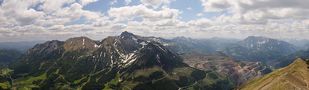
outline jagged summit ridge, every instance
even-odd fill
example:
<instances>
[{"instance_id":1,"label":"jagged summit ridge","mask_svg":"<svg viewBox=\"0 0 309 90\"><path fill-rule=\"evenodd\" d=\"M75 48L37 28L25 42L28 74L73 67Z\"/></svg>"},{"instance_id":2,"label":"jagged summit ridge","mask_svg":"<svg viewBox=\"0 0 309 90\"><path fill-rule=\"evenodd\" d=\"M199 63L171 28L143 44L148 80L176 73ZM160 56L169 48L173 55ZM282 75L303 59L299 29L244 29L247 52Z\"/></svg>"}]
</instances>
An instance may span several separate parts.
<instances>
[{"instance_id":1,"label":"jagged summit ridge","mask_svg":"<svg viewBox=\"0 0 309 90\"><path fill-rule=\"evenodd\" d=\"M35 50L42 50L49 53L55 52L59 52L59 54L64 53L64 54L69 52L72 53L79 53L77 54L70 54L68 55L73 55L75 56L70 56L71 60L76 58L80 55L90 56L94 58L96 59L94 60L104 60L106 61L106 66L112 67L123 68L127 67L135 62L138 58L142 58L144 54L142 53L152 52L152 54L158 54L158 58L160 54L165 53L169 53L171 54L164 46L157 42L153 41L147 37L143 37L135 35L132 33L125 31L118 36L107 37L101 41L96 41L84 36L80 37L69 38L68 40L64 41L49 41L45 43L37 45L37 46L41 46L32 48ZM145 61L143 60L138 63L147 63L150 61ZM154 50L158 52L156 52L148 51L150 50ZM154 49L160 49L160 51L156 50ZM49 49L43 49L45 48L51 48ZM156 62L161 62L157 60ZM57 50L59 51L54 51ZM37 51L32 51L35 52Z\"/></svg>"},{"instance_id":2,"label":"jagged summit ridge","mask_svg":"<svg viewBox=\"0 0 309 90\"><path fill-rule=\"evenodd\" d=\"M121 33L120 36L122 38L131 38L136 36L134 34L127 31L125 31Z\"/></svg>"}]
</instances>

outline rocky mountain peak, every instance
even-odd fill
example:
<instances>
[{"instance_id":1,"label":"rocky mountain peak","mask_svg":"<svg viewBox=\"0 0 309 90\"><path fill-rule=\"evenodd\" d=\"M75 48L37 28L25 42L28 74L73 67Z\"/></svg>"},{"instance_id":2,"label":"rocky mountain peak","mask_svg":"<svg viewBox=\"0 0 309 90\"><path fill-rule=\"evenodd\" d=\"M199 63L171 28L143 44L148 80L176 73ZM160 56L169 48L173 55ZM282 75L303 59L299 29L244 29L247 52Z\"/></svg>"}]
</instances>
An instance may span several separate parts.
<instances>
[{"instance_id":1,"label":"rocky mountain peak","mask_svg":"<svg viewBox=\"0 0 309 90\"><path fill-rule=\"evenodd\" d=\"M268 38L260 36L249 36L245 39L271 39L269 38Z\"/></svg>"},{"instance_id":2,"label":"rocky mountain peak","mask_svg":"<svg viewBox=\"0 0 309 90\"><path fill-rule=\"evenodd\" d=\"M137 65L145 67L150 66L160 66L164 68L165 69L170 69L172 67L177 67L178 65L182 66L185 65L180 63L180 59L179 57L175 55L163 46L157 43L150 43L146 45L145 46L145 47L140 50L142 60L137 61L136 63Z\"/></svg>"},{"instance_id":3,"label":"rocky mountain peak","mask_svg":"<svg viewBox=\"0 0 309 90\"><path fill-rule=\"evenodd\" d=\"M243 46L244 46L248 48L263 49L271 49L269 50L282 47L293 48L294 46L286 42L270 38L257 36L250 36L248 37L239 43Z\"/></svg>"},{"instance_id":4,"label":"rocky mountain peak","mask_svg":"<svg viewBox=\"0 0 309 90\"><path fill-rule=\"evenodd\" d=\"M271 62L277 60L281 57L288 55L295 52L296 50L295 46L291 44L284 41L279 40L265 37L255 36L250 36L245 39L239 42L234 46L229 47L224 51L227 55L231 56L240 60L247 60L260 61L270 64L275 62Z\"/></svg>"},{"instance_id":5,"label":"rocky mountain peak","mask_svg":"<svg viewBox=\"0 0 309 90\"><path fill-rule=\"evenodd\" d=\"M101 46L97 44L97 42L87 37L74 37L76 38L71 38L65 41L64 48L64 49L68 51L72 51L84 49L85 50L90 50L92 51Z\"/></svg>"},{"instance_id":6,"label":"rocky mountain peak","mask_svg":"<svg viewBox=\"0 0 309 90\"><path fill-rule=\"evenodd\" d=\"M53 41L48 41L44 43L35 45L33 48L29 49L28 53L32 53L35 52L40 53L47 52L51 52L62 47L60 46L64 44L63 43L62 41L55 40L51 40Z\"/></svg>"},{"instance_id":7,"label":"rocky mountain peak","mask_svg":"<svg viewBox=\"0 0 309 90\"><path fill-rule=\"evenodd\" d=\"M125 31L121 33L120 37L123 38L131 38L136 36L134 34L127 31Z\"/></svg>"},{"instance_id":8,"label":"rocky mountain peak","mask_svg":"<svg viewBox=\"0 0 309 90\"><path fill-rule=\"evenodd\" d=\"M41 59L46 59L50 57L56 58L59 55L63 52L63 46L64 42L63 41L53 40L52 41L48 41L44 43L35 45L34 47L28 50L26 55L31 56L31 58L34 58L38 60Z\"/></svg>"},{"instance_id":9,"label":"rocky mountain peak","mask_svg":"<svg viewBox=\"0 0 309 90\"><path fill-rule=\"evenodd\" d=\"M276 41L280 41L278 40L277 40L265 37L257 36L251 36L247 37L247 38L243 40L243 42L252 43L264 44L269 42Z\"/></svg>"}]
</instances>

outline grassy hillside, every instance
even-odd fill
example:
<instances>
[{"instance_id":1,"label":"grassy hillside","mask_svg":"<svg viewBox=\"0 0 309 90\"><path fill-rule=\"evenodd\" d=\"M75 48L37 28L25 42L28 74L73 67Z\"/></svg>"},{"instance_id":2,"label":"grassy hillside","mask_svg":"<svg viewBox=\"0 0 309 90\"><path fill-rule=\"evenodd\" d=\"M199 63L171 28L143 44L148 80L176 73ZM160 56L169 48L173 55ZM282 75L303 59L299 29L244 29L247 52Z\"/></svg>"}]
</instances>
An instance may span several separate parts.
<instances>
[{"instance_id":1,"label":"grassy hillside","mask_svg":"<svg viewBox=\"0 0 309 90\"><path fill-rule=\"evenodd\" d=\"M309 85L309 72L308 65L305 60L300 59L296 59L293 63L288 66L277 70L263 77L253 80L249 82L240 89L242 90L308 90L309 88L308 83Z\"/></svg>"}]
</instances>

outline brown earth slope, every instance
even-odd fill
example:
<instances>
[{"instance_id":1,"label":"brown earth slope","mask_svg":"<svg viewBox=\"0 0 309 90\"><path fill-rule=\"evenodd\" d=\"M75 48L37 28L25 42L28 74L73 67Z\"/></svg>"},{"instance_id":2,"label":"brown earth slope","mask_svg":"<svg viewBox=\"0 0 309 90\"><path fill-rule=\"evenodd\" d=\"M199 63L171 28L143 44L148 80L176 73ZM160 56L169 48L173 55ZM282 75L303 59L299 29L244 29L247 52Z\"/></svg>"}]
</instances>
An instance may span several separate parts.
<instances>
[{"instance_id":1,"label":"brown earth slope","mask_svg":"<svg viewBox=\"0 0 309 90\"><path fill-rule=\"evenodd\" d=\"M230 78L235 85L236 86L238 86L251 79L259 77L272 71L270 69L268 66L266 66L259 62L253 62L237 61L229 57L222 53L218 52L216 53L207 55L203 54L194 53L186 54L182 55L183 59L184 57L184 62L191 66L192 67L202 70L206 71L210 70L211 72L212 70L217 72L222 75Z\"/></svg>"}]
</instances>

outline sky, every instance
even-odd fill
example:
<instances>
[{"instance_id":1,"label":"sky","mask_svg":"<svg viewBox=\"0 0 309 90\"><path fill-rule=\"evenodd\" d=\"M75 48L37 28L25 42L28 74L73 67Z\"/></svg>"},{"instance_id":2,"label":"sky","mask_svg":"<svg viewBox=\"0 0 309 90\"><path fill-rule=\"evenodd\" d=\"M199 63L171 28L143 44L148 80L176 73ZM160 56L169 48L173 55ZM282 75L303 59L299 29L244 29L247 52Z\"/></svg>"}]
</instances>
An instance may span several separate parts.
<instances>
[{"instance_id":1,"label":"sky","mask_svg":"<svg viewBox=\"0 0 309 90\"><path fill-rule=\"evenodd\" d=\"M181 36L196 38L209 38L213 37L234 38L244 38L248 36L262 36L283 39L309 39L309 0L0 0L0 42L28 41L43 40L54 40L52 39L64 40L71 37L84 36L94 39L99 40L109 36L119 35L122 31L128 31L138 35L147 36L153 36L169 38Z\"/></svg>"}]
</instances>

